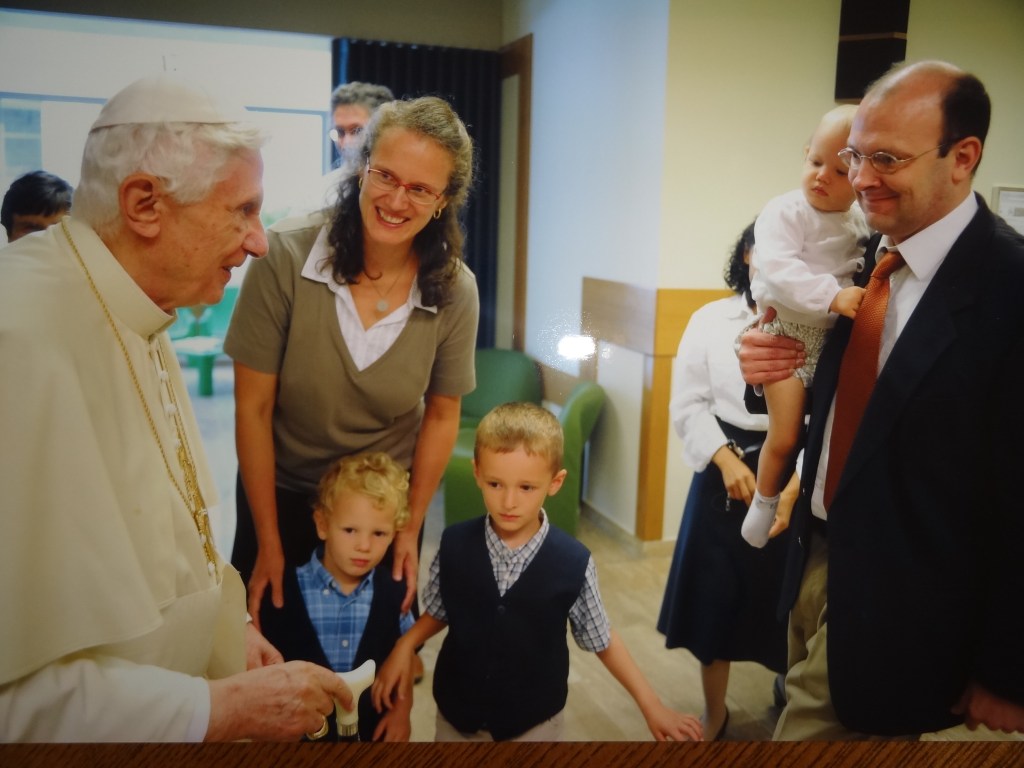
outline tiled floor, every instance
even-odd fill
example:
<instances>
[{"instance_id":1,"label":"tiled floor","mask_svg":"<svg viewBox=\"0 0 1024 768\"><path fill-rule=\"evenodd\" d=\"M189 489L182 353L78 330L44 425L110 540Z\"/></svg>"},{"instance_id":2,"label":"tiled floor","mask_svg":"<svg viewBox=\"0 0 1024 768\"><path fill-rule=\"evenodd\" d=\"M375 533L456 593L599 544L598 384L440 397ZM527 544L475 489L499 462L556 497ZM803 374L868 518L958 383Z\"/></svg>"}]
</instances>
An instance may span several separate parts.
<instances>
[{"instance_id":1,"label":"tiled floor","mask_svg":"<svg viewBox=\"0 0 1024 768\"><path fill-rule=\"evenodd\" d=\"M578 537L591 549L597 565L603 598L612 621L638 663L666 704L683 712L701 713L702 697L698 662L685 650L665 650L664 640L654 627L669 566L668 547L656 548L657 553L640 554L623 545L585 517ZM649 740L646 724L626 692L605 670L595 655L580 651L570 639L570 692L565 714L565 737L570 740ZM235 525L234 491L236 468L231 366L216 366L213 398L197 396L195 371L184 371L221 497L220 508L212 515L215 536L223 553L229 553ZM761 740L770 738L778 712L772 705L771 687L774 674L753 663L735 663L727 701L731 714L726 739ZM412 721L414 741L433 739L435 710L430 692L432 671L443 634L431 640L421 653L426 669L426 679L416 687ZM427 515L421 566L422 581L443 527L443 512L436 498Z\"/></svg>"}]
</instances>

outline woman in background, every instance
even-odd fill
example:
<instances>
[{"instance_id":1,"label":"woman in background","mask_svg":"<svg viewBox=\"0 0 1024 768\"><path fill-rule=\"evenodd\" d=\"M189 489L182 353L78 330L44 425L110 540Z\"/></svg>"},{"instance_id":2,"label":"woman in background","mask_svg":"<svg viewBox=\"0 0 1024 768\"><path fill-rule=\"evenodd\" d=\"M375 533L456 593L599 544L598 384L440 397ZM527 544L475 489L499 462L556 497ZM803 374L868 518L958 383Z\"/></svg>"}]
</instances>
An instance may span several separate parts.
<instances>
[{"instance_id":1,"label":"woman in background","mask_svg":"<svg viewBox=\"0 0 1024 768\"><path fill-rule=\"evenodd\" d=\"M666 637L667 648L685 647L700 661L705 703L703 719L705 740L718 740L724 734L729 715L725 701L731 661L755 661L779 673L786 671L786 624L777 619L776 612L787 544L777 538L760 550L751 547L741 538L740 528L754 491L757 458L767 430L767 416L749 414L743 402L744 387L734 349L734 340L755 318L748 268L754 238L752 222L737 240L725 270L725 280L735 295L706 304L692 315L679 344L669 414L683 445L683 460L695 470L686 502L657 627ZM791 507L797 487L791 483L782 499ZM785 527L779 524L771 530L774 537Z\"/></svg>"}]
</instances>

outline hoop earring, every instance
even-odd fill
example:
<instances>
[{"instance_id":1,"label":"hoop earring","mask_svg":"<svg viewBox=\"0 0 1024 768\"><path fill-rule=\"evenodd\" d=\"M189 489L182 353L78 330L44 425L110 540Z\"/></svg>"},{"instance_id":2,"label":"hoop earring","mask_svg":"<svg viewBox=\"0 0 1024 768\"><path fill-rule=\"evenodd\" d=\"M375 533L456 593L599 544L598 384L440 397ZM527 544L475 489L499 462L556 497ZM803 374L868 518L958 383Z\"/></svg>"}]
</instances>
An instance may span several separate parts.
<instances>
[{"instance_id":1,"label":"hoop earring","mask_svg":"<svg viewBox=\"0 0 1024 768\"><path fill-rule=\"evenodd\" d=\"M443 209L444 208L439 208L434 211L433 217L435 220L439 220L441 216Z\"/></svg>"},{"instance_id":2,"label":"hoop earring","mask_svg":"<svg viewBox=\"0 0 1024 768\"><path fill-rule=\"evenodd\" d=\"M357 182L357 186L360 190L361 189L363 184L363 177L359 175Z\"/></svg>"}]
</instances>

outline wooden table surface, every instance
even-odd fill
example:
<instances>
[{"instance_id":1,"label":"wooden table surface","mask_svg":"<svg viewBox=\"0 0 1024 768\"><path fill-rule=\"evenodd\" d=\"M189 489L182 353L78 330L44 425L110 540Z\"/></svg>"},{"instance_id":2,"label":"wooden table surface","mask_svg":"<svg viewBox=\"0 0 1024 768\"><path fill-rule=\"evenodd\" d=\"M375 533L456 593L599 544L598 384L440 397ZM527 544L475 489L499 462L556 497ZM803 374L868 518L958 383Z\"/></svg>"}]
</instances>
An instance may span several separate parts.
<instances>
[{"instance_id":1,"label":"wooden table surface","mask_svg":"<svg viewBox=\"0 0 1024 768\"><path fill-rule=\"evenodd\" d=\"M931 743L827 742L770 743L766 742L731 742L709 743L562 742L558 743L452 744L415 743L403 744L207 744L86 745L46 744L0 746L0 766L7 768L53 767L142 768L169 766L236 768L296 768L314 765L318 768L454 768L464 766L485 766L489 768L532 768L536 766L583 768L670 766L732 767L737 766L781 766L799 768L805 766L894 767L975 768L1024 766L1024 743L986 742Z\"/></svg>"}]
</instances>

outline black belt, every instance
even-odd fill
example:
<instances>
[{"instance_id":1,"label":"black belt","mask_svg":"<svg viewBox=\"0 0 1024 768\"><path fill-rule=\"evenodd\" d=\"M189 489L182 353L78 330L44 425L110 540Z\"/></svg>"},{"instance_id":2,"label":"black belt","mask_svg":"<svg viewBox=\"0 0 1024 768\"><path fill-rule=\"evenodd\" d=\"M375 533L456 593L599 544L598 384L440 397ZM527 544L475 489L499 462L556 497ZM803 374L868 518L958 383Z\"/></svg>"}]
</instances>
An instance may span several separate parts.
<instances>
[{"instance_id":1,"label":"black belt","mask_svg":"<svg viewBox=\"0 0 1024 768\"><path fill-rule=\"evenodd\" d=\"M823 538L827 539L827 521L812 514L810 525L810 530Z\"/></svg>"},{"instance_id":2,"label":"black belt","mask_svg":"<svg viewBox=\"0 0 1024 768\"><path fill-rule=\"evenodd\" d=\"M742 429L716 418L718 423L728 441L727 445L736 455L742 458L746 455L751 455L760 450L763 444L766 432Z\"/></svg>"}]
</instances>

